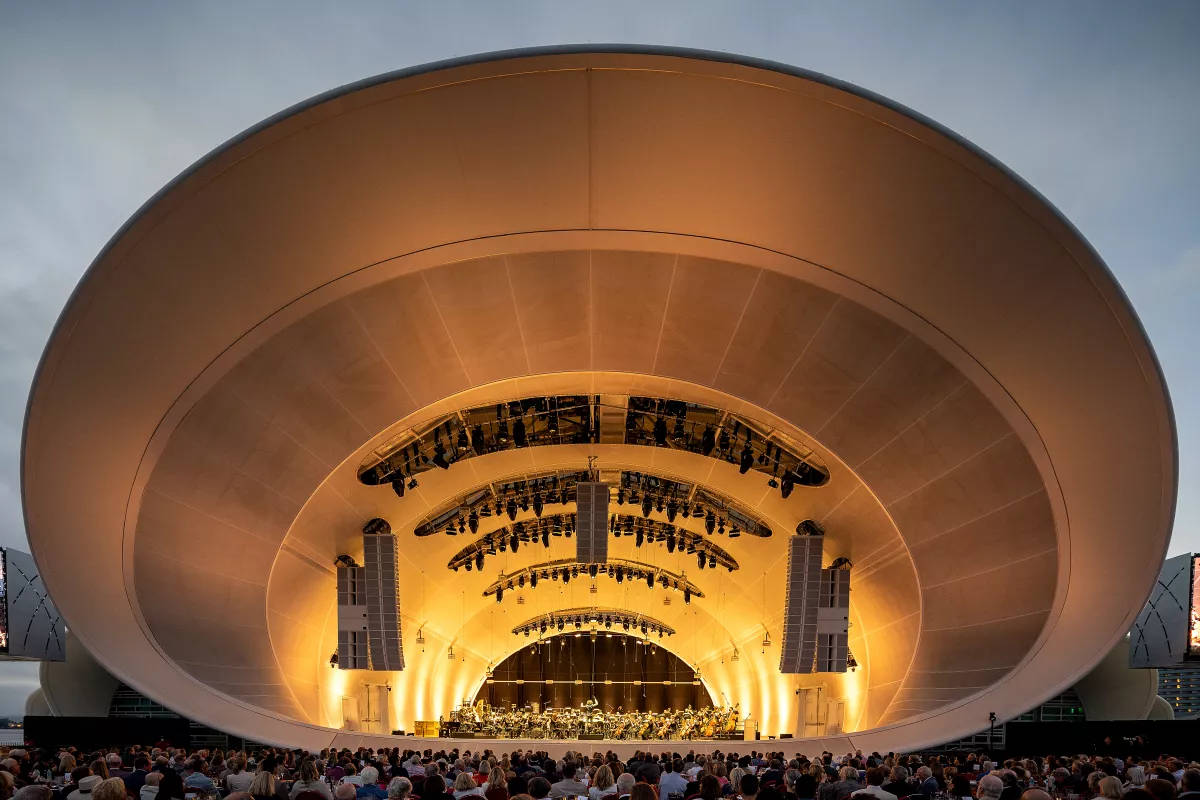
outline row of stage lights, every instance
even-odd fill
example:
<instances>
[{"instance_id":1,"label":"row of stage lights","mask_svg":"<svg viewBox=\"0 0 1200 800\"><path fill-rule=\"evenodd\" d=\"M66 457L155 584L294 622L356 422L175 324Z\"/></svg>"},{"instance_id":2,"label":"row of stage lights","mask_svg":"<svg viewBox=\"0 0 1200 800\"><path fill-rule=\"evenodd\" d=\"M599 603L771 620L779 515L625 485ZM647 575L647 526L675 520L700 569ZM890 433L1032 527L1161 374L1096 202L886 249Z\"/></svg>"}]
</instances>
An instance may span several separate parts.
<instances>
[{"instance_id":1,"label":"row of stage lights","mask_svg":"<svg viewBox=\"0 0 1200 800\"><path fill-rule=\"evenodd\" d=\"M606 565L603 573L621 583L627 578L631 580L645 580L647 587L652 589L657 581L664 589L669 588L683 592L685 603L691 603L692 589L685 579L671 578L667 573L650 569L641 569L616 565ZM582 575L594 579L602 572L598 564L576 565L557 567L540 570L534 569L528 571L529 576L528 583L532 589L537 587L540 573L541 578L557 581L561 579L564 585L568 585L572 579ZM504 590L523 589L526 584L526 572L522 571L516 578L505 579L503 572L498 580L495 594L497 603L502 603Z\"/></svg>"},{"instance_id":2,"label":"row of stage lights","mask_svg":"<svg viewBox=\"0 0 1200 800\"><path fill-rule=\"evenodd\" d=\"M547 518L530 532L519 522L507 534L489 535L477 543L473 558L468 558L458 563L452 561L450 566L455 572L460 565L467 571L483 569L486 556L511 549L516 554L522 542L535 543L540 539L543 548L550 547L550 535L572 537L575 525L575 514ZM643 521L627 518L623 521L613 514L608 528L614 537L631 536L635 539L635 547L641 548L646 542L663 541L669 554L685 548L696 555L698 568L718 566L718 556L698 537L668 525L664 531L657 531ZM736 567L736 563L726 563L727 569L732 572Z\"/></svg>"},{"instance_id":3,"label":"row of stage lights","mask_svg":"<svg viewBox=\"0 0 1200 800\"><path fill-rule=\"evenodd\" d=\"M365 483L389 483L399 497L416 485L415 474L435 467L445 470L460 459L514 447L519 448L538 444L598 442L600 397L534 398L495 405L495 420L479 420L485 409L470 409L444 420L421 438L402 446L362 474ZM681 448L735 464L743 475L754 469L769 474L768 486L779 489L783 497L788 498L797 484L820 486L828 479L827 473L768 439L756 439L753 429L735 418L727 424L728 413L714 424L710 417L723 415L718 409L694 408L710 420L689 420L687 403L653 398L631 397L626 413L626 443ZM560 430L560 421L566 423L567 430Z\"/></svg>"},{"instance_id":4,"label":"row of stage lights","mask_svg":"<svg viewBox=\"0 0 1200 800\"><path fill-rule=\"evenodd\" d=\"M513 632L528 637L535 632L542 636L550 631L562 632L570 625L577 631L581 631L584 625L603 625L605 630L610 630L618 624L623 631L640 630L642 636L656 635L660 638L674 635L674 630L660 624L622 615L605 615L601 617L587 617L579 615L568 615L545 618L519 627ZM592 630L593 635L598 631Z\"/></svg>"}]
</instances>

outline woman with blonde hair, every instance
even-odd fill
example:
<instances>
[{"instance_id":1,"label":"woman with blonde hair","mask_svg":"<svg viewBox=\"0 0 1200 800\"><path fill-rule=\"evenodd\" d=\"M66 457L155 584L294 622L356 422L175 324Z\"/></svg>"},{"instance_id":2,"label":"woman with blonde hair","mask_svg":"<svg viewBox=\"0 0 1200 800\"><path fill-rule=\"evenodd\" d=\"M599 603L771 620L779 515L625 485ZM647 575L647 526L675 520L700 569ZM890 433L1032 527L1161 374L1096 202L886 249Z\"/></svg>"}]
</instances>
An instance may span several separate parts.
<instances>
[{"instance_id":1,"label":"woman with blonde hair","mask_svg":"<svg viewBox=\"0 0 1200 800\"><path fill-rule=\"evenodd\" d=\"M276 780L273 772L266 770L259 770L254 776L249 788L249 792L254 800L273 800L276 792Z\"/></svg>"},{"instance_id":2,"label":"woman with blonde hair","mask_svg":"<svg viewBox=\"0 0 1200 800\"><path fill-rule=\"evenodd\" d=\"M606 763L597 768L591 785L588 790L589 800L601 800L605 797L616 793L615 784L615 779L611 768Z\"/></svg>"},{"instance_id":3,"label":"woman with blonde hair","mask_svg":"<svg viewBox=\"0 0 1200 800\"><path fill-rule=\"evenodd\" d=\"M461 800L466 797L471 796L483 797L483 793L479 788L472 776L468 772L464 771L459 773L454 783L453 795L456 800Z\"/></svg>"},{"instance_id":4,"label":"woman with blonde hair","mask_svg":"<svg viewBox=\"0 0 1200 800\"><path fill-rule=\"evenodd\" d=\"M500 766L493 766L488 773L487 780L482 787L486 800L509 800L507 785L507 780L504 772Z\"/></svg>"},{"instance_id":5,"label":"woman with blonde hair","mask_svg":"<svg viewBox=\"0 0 1200 800\"><path fill-rule=\"evenodd\" d=\"M119 778L109 778L104 780L92 790L92 800L126 800L127 790L123 779Z\"/></svg>"}]
</instances>

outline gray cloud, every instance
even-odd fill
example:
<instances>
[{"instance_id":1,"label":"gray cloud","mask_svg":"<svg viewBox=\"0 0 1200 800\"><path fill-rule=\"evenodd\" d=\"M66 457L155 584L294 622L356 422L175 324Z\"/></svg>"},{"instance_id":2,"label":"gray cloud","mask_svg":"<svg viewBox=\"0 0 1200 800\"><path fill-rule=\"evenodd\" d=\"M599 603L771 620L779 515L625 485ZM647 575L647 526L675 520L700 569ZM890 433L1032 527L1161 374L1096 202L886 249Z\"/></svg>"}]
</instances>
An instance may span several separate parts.
<instances>
[{"instance_id":1,"label":"gray cloud","mask_svg":"<svg viewBox=\"0 0 1200 800\"><path fill-rule=\"evenodd\" d=\"M1181 498L1173 552L1200 550L1200 501L1186 488L1200 484L1200 369L1194 356L1200 207L1200 107L1194 100L1200 56L1192 38L1200 23L1200 4L1188 1L1147 5L1075 0L1046 4L675 2L504 2L378 3L7 3L0 9L0 272L0 544L25 546L18 491L20 429L30 378L54 319L82 271L116 229L153 192L209 149L270 114L328 88L400 67L487 50L573 42L622 42L668 44L737 52L811 68L864 86L919 110L976 142L1025 177L1063 210L1095 244L1130 294L1157 348L1173 392L1181 439ZM18 710L25 696L3 682L14 666L0 669L0 714Z\"/></svg>"}]
</instances>

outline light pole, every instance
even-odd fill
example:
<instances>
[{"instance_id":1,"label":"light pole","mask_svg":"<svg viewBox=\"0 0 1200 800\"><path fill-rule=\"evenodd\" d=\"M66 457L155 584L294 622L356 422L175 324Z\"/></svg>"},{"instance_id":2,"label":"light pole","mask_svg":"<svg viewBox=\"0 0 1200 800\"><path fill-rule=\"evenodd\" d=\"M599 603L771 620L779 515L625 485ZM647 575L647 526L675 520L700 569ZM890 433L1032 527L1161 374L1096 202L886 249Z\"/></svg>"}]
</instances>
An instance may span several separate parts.
<instances>
[{"instance_id":1,"label":"light pole","mask_svg":"<svg viewBox=\"0 0 1200 800\"><path fill-rule=\"evenodd\" d=\"M988 753L989 759L993 758L993 744L995 723L997 718L996 712L989 712L988 718L989 720L988 745Z\"/></svg>"}]
</instances>

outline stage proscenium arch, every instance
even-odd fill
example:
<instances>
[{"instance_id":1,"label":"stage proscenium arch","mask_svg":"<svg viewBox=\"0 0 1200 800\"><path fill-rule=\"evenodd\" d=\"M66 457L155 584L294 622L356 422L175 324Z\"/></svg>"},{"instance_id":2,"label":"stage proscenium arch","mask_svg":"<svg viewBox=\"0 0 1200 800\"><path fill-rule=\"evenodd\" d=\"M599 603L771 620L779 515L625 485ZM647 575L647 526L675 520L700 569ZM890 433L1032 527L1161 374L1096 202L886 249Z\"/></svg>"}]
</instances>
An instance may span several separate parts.
<instances>
[{"instance_id":1,"label":"stage proscenium arch","mask_svg":"<svg viewBox=\"0 0 1200 800\"><path fill-rule=\"evenodd\" d=\"M494 54L393 73L333 91L271 118L213 152L147 202L94 261L59 319L32 387L24 439L23 488L28 532L41 574L74 633L113 675L188 717L260 741L312 748L385 742L388 732L447 715L507 657L528 644L521 623L574 608L642 615L674 630L668 645L718 705L736 705L764 735L794 734L799 749L907 749L939 743L1020 713L1078 680L1124 634L1158 572L1169 538L1176 488L1176 444L1168 396L1151 348L1130 305L1096 253L1044 198L976 148L912 111L820 75L730 56L655 48L585 47ZM823 561L850 565L849 672L781 674L787 541L809 521L825 529ZM330 668L339 643L335 558L363 559L363 524L382 518L398 538L398 602L404 669L387 672ZM577 562L573 497L561 490L589 473L613 488L606 562L594 572ZM347 712L365 692L386 707Z\"/></svg>"}]
</instances>

